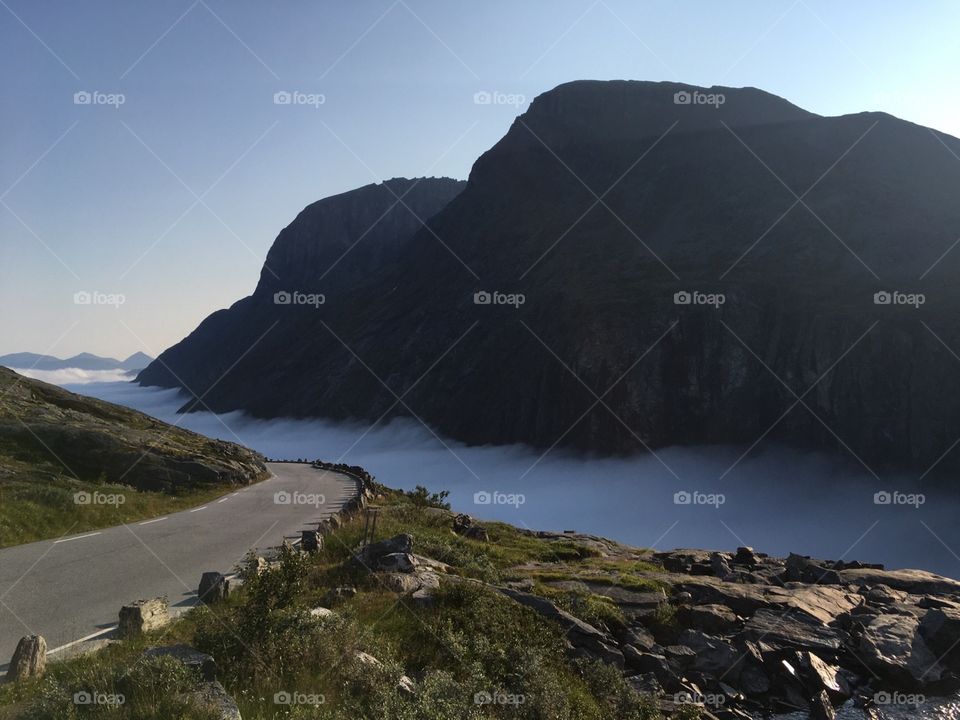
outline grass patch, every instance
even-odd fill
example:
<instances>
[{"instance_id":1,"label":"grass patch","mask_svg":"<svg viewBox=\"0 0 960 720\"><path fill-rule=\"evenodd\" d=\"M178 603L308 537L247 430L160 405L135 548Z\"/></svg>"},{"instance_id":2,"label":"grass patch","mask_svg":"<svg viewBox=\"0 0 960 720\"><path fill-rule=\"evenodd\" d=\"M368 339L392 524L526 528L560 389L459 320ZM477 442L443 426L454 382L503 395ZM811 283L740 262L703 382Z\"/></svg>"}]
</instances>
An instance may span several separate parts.
<instances>
[{"instance_id":1,"label":"grass patch","mask_svg":"<svg viewBox=\"0 0 960 720\"><path fill-rule=\"evenodd\" d=\"M230 484L194 490L175 495L169 493L138 490L129 486L77 481L61 476L35 481L0 481L0 548L73 534L160 516L205 503L235 489ZM123 504L77 504L74 498L77 493L123 496Z\"/></svg>"}]
</instances>

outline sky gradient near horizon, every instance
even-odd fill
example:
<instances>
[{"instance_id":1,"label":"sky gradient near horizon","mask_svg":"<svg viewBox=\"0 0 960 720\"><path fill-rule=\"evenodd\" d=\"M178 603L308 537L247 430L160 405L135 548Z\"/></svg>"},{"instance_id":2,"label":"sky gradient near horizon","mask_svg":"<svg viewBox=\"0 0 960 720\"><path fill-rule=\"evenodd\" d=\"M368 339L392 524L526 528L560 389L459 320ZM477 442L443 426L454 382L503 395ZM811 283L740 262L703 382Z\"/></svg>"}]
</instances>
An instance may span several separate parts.
<instances>
[{"instance_id":1,"label":"sky gradient near horizon","mask_svg":"<svg viewBox=\"0 0 960 720\"><path fill-rule=\"evenodd\" d=\"M954 82L960 54L955 38L960 4L935 0L918 7L886 0L837 3L821 0L759 0L732 5L690 0L559 0L464 2L449 0L373 0L350 3L290 1L270 8L248 0L180 0L156 3L97 0L81 3L0 0L0 77L4 100L0 105L0 354L28 351L65 357L83 351L123 358L138 350L154 356L182 338L210 313L252 292L273 238L309 202L388 177L438 175L466 178L474 160L498 140L537 94L575 79L673 80L700 85L756 86L824 116L878 109L960 137L960 100ZM516 103L477 105L473 96L485 91L521 96ZM76 304L74 295L99 291L107 304ZM301 93L295 103L275 104L277 92ZM76 104L75 93L91 93L91 103ZM123 305L109 305L109 295L123 296Z\"/></svg>"}]
</instances>

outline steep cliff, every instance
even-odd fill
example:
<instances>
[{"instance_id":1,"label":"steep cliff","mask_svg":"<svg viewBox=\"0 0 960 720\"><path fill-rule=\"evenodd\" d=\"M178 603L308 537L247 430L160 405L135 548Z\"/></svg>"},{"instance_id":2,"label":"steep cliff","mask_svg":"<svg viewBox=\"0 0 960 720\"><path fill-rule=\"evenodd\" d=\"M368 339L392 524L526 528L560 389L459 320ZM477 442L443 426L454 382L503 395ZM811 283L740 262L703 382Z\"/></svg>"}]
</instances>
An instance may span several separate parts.
<instances>
[{"instance_id":1,"label":"steep cliff","mask_svg":"<svg viewBox=\"0 0 960 720\"><path fill-rule=\"evenodd\" d=\"M960 140L877 112L822 118L757 89L699 88L671 83L570 82L538 97L498 144L478 159L465 188L450 192L426 226L407 236L389 224L382 235L357 222L340 233L302 216L276 240L256 294L213 316L139 376L147 384L177 384L160 366L166 363L214 410L245 409L259 416L377 417L412 413L444 434L474 443L521 442L615 452L674 444L753 443L761 438L835 450L870 467L957 468L960 456L943 455L960 435L960 363L944 345L960 353L959 296L949 281L959 270L960 256L947 252L960 234ZM271 293L289 286L326 296L323 305L276 306ZM520 306L475 303L477 291L521 293L526 301ZM343 273L326 272L328 260L356 242L341 262ZM318 203L343 203L350 193Z\"/></svg>"}]
</instances>

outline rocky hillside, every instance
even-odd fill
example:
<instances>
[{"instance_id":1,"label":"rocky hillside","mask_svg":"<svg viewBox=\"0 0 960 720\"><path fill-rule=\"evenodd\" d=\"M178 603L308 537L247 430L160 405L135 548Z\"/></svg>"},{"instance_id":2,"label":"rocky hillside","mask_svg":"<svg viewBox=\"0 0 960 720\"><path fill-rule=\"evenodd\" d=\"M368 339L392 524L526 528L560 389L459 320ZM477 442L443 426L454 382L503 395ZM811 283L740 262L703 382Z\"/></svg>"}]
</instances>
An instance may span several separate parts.
<instances>
[{"instance_id":1,"label":"rocky hillside","mask_svg":"<svg viewBox=\"0 0 960 720\"><path fill-rule=\"evenodd\" d=\"M235 444L207 438L193 432L172 426L136 411L66 391L58 387L26 378L6 368L0 368L0 490L13 484L49 482L62 479L91 483L119 484L146 491L184 492L210 486L248 483L265 475L266 469L261 455Z\"/></svg>"},{"instance_id":2,"label":"rocky hillside","mask_svg":"<svg viewBox=\"0 0 960 720\"><path fill-rule=\"evenodd\" d=\"M960 270L960 253L947 252L960 233L960 140L877 112L823 118L759 90L626 81L568 83L537 97L502 140L477 160L465 188L447 181L445 195L423 180L432 201L417 214L428 225L407 236L420 223L384 189L365 188L312 205L276 239L256 293L207 319L193 334L163 354L162 361L219 411L243 408L259 416L324 416L337 419L413 413L442 433L472 443L524 443L615 452L677 444L751 444L762 436L857 457L874 469L897 466L948 473L960 466L960 453L946 453L960 434L960 372L950 349L960 350L960 295L949 280ZM275 305L273 295L282 290L325 295L325 304ZM145 384L172 386L178 383L157 361L138 377ZM477 293L522 294L524 302L477 304ZM367 225L386 208L388 222Z\"/></svg>"},{"instance_id":3,"label":"rocky hillside","mask_svg":"<svg viewBox=\"0 0 960 720\"><path fill-rule=\"evenodd\" d=\"M196 698L215 697L218 717L267 718L297 716L338 719L365 717L432 720L497 718L623 720L744 720L798 712L815 720L832 720L842 706L844 718L943 717L960 684L960 582L919 571L892 571L860 562L819 560L797 555L777 559L744 547L732 552L689 550L655 552L576 532L538 532L500 523L483 524L445 508L443 498L422 488L405 493L381 487L359 468L337 467L360 478L363 493L339 514L319 522L309 552L285 545L271 558L248 557L237 581L223 584L186 618L133 640L110 640L110 649L92 658L53 664L44 680L28 679L0 690L0 710L15 697L22 705L10 718L59 717L77 691L126 694L126 704L113 710L118 718L167 717L137 712L165 704L170 717L207 718ZM369 501L379 509L375 532L363 510ZM176 673L178 662L158 663L171 657L202 672ZM125 680L131 672L152 682ZM207 692L191 690L201 681Z\"/></svg>"}]
</instances>

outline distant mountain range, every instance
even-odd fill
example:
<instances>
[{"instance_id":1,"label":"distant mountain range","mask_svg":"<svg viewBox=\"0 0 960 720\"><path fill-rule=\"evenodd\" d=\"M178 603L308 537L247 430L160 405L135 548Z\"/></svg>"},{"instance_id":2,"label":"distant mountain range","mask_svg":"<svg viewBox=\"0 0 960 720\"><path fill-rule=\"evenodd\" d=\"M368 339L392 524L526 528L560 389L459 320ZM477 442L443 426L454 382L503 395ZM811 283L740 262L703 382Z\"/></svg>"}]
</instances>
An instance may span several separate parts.
<instances>
[{"instance_id":1,"label":"distant mountain range","mask_svg":"<svg viewBox=\"0 0 960 720\"><path fill-rule=\"evenodd\" d=\"M216 411L243 409L259 417L385 418L412 415L441 433L470 443L513 443L617 453L671 445L726 443L744 446L774 440L838 452L869 468L960 469L960 451L950 452L960 433L960 318L960 251L950 252L960 234L960 140L880 112L822 118L761 90L628 81L567 83L536 98L500 141L476 161L466 184L447 179L394 180L312 203L275 239L254 294L211 316L137 376L142 385L187 386Z\"/></svg>"},{"instance_id":2,"label":"distant mountain range","mask_svg":"<svg viewBox=\"0 0 960 720\"><path fill-rule=\"evenodd\" d=\"M137 352L123 360L99 356L88 353L82 353L63 360L52 356L32 353L17 353L0 356L0 366L21 369L44 370L59 370L71 368L91 371L110 370L121 370L137 372L145 368L153 361L151 357L141 352Z\"/></svg>"}]
</instances>

